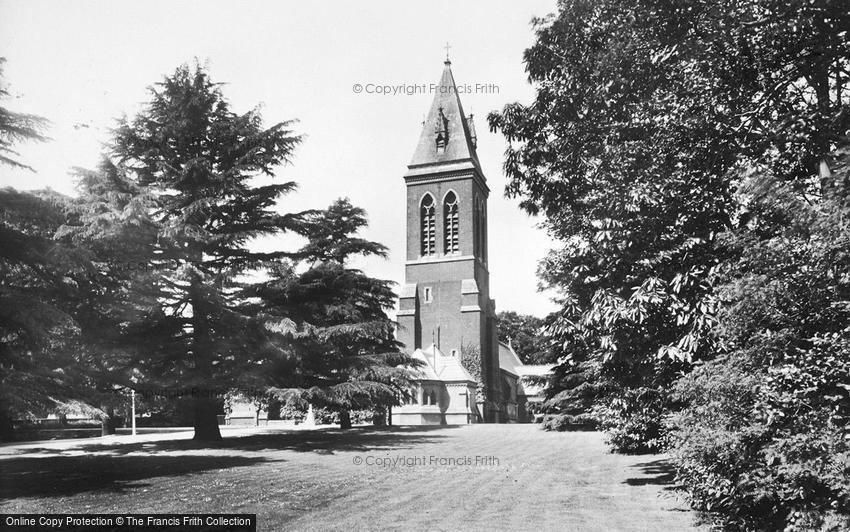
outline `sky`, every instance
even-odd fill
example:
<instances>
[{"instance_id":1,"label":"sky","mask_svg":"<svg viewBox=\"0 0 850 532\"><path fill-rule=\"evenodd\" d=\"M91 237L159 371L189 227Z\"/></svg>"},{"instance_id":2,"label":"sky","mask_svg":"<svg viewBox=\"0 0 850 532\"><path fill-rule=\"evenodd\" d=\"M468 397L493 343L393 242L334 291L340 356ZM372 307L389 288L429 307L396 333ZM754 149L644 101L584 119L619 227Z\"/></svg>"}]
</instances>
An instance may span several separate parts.
<instances>
[{"instance_id":1,"label":"sky","mask_svg":"<svg viewBox=\"0 0 850 532\"><path fill-rule=\"evenodd\" d=\"M538 292L537 264L552 244L536 219L520 211L517 200L505 198L502 166L506 142L500 134L488 131L486 114L514 101L530 103L535 95L524 70L522 53L535 40L531 20L555 11L556 0L429 2L368 1L274 2L166 1L64 1L0 0L0 56L6 58L3 81L13 96L0 104L12 110L38 114L50 120L49 143L18 145L22 160L37 172L0 167L0 186L28 189L49 188L74 195L73 167L94 168L117 117L135 115L148 98L147 88L185 62L206 64L213 81L224 82L223 91L237 113L259 106L267 125L296 118L295 131L305 138L294 154L293 164L279 169L276 178L299 183L299 191L281 200L283 211L325 207L341 196L366 209L371 225L362 235L389 247L389 259L367 259L355 264L372 276L403 283L405 247L405 191L402 177L411 158L432 98L427 87L439 81L448 44L456 84L471 87L461 98L466 114L473 113L478 137L478 156L489 185L489 259L491 290L498 311L509 310L541 316L556 309L550 293ZM295 245L284 238L284 242L257 242L258 247Z\"/></svg>"}]
</instances>

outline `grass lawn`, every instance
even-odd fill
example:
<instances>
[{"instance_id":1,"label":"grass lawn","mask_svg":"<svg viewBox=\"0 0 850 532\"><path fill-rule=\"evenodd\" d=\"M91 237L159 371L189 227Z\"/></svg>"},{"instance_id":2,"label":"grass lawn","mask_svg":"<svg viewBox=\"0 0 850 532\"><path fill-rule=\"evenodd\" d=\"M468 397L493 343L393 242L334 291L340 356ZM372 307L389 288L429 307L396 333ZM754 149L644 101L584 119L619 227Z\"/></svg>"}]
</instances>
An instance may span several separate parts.
<instances>
[{"instance_id":1,"label":"grass lawn","mask_svg":"<svg viewBox=\"0 0 850 532\"><path fill-rule=\"evenodd\" d=\"M661 455L627 456L608 454L598 433L546 433L534 425L475 425L458 427L398 427L379 429L292 431L267 429L243 436L227 436L219 446L200 446L177 435L143 436L135 442L124 436L107 441L81 440L0 447L0 512L109 513L257 513L260 530L307 529L368 529L653 530L692 530L696 518L669 488L673 474ZM398 461L383 467L377 463L386 459Z\"/></svg>"}]
</instances>

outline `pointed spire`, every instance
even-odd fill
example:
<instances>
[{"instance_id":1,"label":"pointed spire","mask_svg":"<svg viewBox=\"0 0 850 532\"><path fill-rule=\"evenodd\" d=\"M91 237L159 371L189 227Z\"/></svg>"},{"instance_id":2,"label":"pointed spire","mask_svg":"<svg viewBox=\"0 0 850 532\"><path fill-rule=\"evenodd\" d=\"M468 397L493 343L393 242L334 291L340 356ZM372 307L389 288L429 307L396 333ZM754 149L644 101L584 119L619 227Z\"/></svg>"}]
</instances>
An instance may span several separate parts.
<instances>
[{"instance_id":1,"label":"pointed spire","mask_svg":"<svg viewBox=\"0 0 850 532\"><path fill-rule=\"evenodd\" d=\"M409 166L412 172L417 167L450 164L455 167L462 163L480 170L475 149L475 135L463 110L451 69L451 63L447 56L442 74L438 84L434 88L434 98L429 112L425 119L419 141Z\"/></svg>"}]
</instances>

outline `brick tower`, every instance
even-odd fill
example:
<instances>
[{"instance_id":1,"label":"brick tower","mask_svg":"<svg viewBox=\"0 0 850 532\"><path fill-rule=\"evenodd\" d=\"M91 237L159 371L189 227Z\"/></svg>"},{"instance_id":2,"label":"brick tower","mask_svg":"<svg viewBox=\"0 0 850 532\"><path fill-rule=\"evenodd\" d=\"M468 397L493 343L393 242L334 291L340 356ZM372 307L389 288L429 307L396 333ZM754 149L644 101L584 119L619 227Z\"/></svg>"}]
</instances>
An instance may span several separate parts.
<instances>
[{"instance_id":1,"label":"brick tower","mask_svg":"<svg viewBox=\"0 0 850 532\"><path fill-rule=\"evenodd\" d=\"M400 299L398 338L410 352L435 346L437 352L448 357L458 357L465 368L481 368L470 372L480 383L476 403L481 421L498 422L499 356L495 318L495 302L490 298L487 259L487 200L489 191L476 154L476 135L471 119L464 114L451 70L451 62L447 59L417 146L404 178L407 192L407 232L405 282Z\"/></svg>"}]
</instances>

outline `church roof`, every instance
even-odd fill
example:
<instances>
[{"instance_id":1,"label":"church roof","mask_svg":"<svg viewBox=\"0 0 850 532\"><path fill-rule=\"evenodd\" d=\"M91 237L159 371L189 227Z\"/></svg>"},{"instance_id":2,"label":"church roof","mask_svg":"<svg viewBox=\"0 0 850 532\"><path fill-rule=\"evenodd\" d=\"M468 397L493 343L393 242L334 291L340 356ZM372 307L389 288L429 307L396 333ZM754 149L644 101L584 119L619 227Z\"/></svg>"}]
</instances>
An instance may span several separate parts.
<instances>
[{"instance_id":1,"label":"church roof","mask_svg":"<svg viewBox=\"0 0 850 532\"><path fill-rule=\"evenodd\" d=\"M499 343L499 359L500 369L508 372L515 376L520 376L520 371L519 369L523 364L511 346L501 341Z\"/></svg>"},{"instance_id":2,"label":"church roof","mask_svg":"<svg viewBox=\"0 0 850 532\"><path fill-rule=\"evenodd\" d=\"M510 344L499 341L499 353L500 369L518 377L517 390L518 395L542 397L545 387L545 381L541 380L551 374L554 365L545 364L539 365L527 365L522 362Z\"/></svg>"},{"instance_id":3,"label":"church roof","mask_svg":"<svg viewBox=\"0 0 850 532\"><path fill-rule=\"evenodd\" d=\"M433 380L435 381L440 380L435 371L431 361L431 357L426 356L422 349L417 349L410 355L414 358L425 363L416 368L417 378L423 380Z\"/></svg>"},{"instance_id":4,"label":"church roof","mask_svg":"<svg viewBox=\"0 0 850 532\"><path fill-rule=\"evenodd\" d=\"M411 174L417 174L416 170L425 167L440 166L447 165L446 170L455 170L465 168L474 168L481 172L475 148L475 133L469 119L464 113L451 69L451 62L446 59L444 69L435 91L433 102L424 123L422 132L411 162L408 166Z\"/></svg>"},{"instance_id":5,"label":"church roof","mask_svg":"<svg viewBox=\"0 0 850 532\"><path fill-rule=\"evenodd\" d=\"M438 374L443 381L450 382L458 382L462 381L471 382L476 382L476 379L461 365L458 357L445 357L449 362L444 365Z\"/></svg>"},{"instance_id":6,"label":"church roof","mask_svg":"<svg viewBox=\"0 0 850 532\"><path fill-rule=\"evenodd\" d=\"M458 356L446 356L433 344L424 350L418 348L412 353L412 357L426 363L418 369L419 373L418 378L422 380L427 380L449 382L477 382L462 365Z\"/></svg>"}]
</instances>

